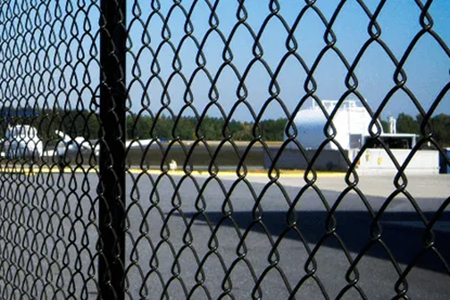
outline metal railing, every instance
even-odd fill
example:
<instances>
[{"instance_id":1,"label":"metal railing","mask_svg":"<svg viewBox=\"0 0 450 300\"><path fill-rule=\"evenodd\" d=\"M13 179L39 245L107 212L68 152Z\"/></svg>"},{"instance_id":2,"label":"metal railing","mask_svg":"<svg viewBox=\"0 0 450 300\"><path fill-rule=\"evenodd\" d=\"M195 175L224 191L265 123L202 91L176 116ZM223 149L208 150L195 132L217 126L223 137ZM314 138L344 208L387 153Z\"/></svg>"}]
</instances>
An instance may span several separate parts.
<instances>
[{"instance_id":1,"label":"metal railing","mask_svg":"<svg viewBox=\"0 0 450 300\"><path fill-rule=\"evenodd\" d=\"M425 169L438 170L438 165L415 164L428 154L441 160L441 170L450 165L445 137L437 116L444 118L448 103L450 54L445 1L412 1L405 3L358 1L245 1L241 0L105 1L52 1L26 0L0 2L0 132L3 138L0 161L0 299L398 299L445 299L450 296L448 175L424 175ZM390 111L416 113L413 135L385 135L383 120ZM342 127L342 114L355 120L359 108L364 131L355 133ZM416 167L423 176L411 175Z\"/></svg>"}]
</instances>

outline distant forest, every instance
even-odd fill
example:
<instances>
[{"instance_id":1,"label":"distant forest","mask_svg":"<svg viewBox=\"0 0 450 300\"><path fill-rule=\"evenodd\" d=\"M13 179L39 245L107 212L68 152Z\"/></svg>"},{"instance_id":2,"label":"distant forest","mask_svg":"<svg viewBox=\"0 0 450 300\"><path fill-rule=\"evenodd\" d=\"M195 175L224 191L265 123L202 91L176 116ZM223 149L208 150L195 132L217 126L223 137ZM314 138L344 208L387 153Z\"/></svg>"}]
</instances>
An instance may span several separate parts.
<instances>
[{"instance_id":1,"label":"distant forest","mask_svg":"<svg viewBox=\"0 0 450 300\"><path fill-rule=\"evenodd\" d=\"M146 115L127 114L126 121L126 139L144 139L157 138L170 140L174 138L179 138L185 140L194 140L199 137L203 137L208 140L220 140L229 135L235 140L240 141L252 140L256 136L261 135L266 141L282 141L287 120L282 118L275 120L264 120L259 122L259 126L254 126L253 122L231 120L226 127L224 118L204 117L198 127L199 119L192 117L181 117L176 119L163 115L156 119ZM102 135L99 116L95 113L86 110L80 111L73 110L67 112L62 110L57 112L51 111L44 111L15 114L3 109L0 113L0 135L3 135L8 125L25 124L34 126L38 131L42 139L46 140L59 139L54 131L59 130L73 137L82 136L88 139L96 139Z\"/></svg>"},{"instance_id":2,"label":"distant forest","mask_svg":"<svg viewBox=\"0 0 450 300\"><path fill-rule=\"evenodd\" d=\"M231 120L226 127L224 118L207 117L203 118L199 127L199 120L194 117L182 117L175 119L163 115L156 119L146 115L128 114L126 118L126 139L148 139L153 138L168 139L179 138L185 140L194 140L199 137L203 137L208 140L220 140L230 135L237 141L246 141L251 140L260 135L265 141L282 141L284 137L284 130L288 120L284 118L263 120L259 122L259 126L254 126L254 122ZM4 110L0 110L0 134L3 135L6 128L9 124L29 124L37 128L39 133L44 140L56 139L55 129L62 131L73 137L78 136L83 136L88 139L95 139L101 136L99 116L95 113L86 110L80 111L40 111L36 114L14 115L9 114ZM441 146L450 146L450 115L440 114L431 118L430 122L434 137ZM431 131L428 125L421 129L422 120L421 116L414 117L400 112L397 118L397 133L414 133L420 135L427 134ZM383 120L382 124L385 132L389 132L389 126L387 121Z\"/></svg>"},{"instance_id":3,"label":"distant forest","mask_svg":"<svg viewBox=\"0 0 450 300\"><path fill-rule=\"evenodd\" d=\"M445 114L439 114L435 116L430 119L429 125L421 127L423 120L422 115L417 115L415 118L409 115L402 113L400 113L397 118L397 133L413 133L417 134L421 136L428 135L432 132L434 139L438 142L440 146L446 147L450 147L450 116ZM383 122L383 127L385 132L388 132L388 126L387 122Z\"/></svg>"},{"instance_id":4,"label":"distant forest","mask_svg":"<svg viewBox=\"0 0 450 300\"><path fill-rule=\"evenodd\" d=\"M272 119L260 121L258 126L254 126L253 122L232 120L229 124L226 131L222 132L225 121L221 118L206 117L202 122L199 132L199 136L203 136L209 140L219 140L231 133L233 139L239 141L244 141L251 140L260 134L267 141L284 141L284 132L287 122L287 118ZM184 117L180 118L176 127L173 119L165 117L160 117L155 125L152 119L148 117L137 118L136 116L127 116L127 136L136 138L138 137L144 139L154 137L171 139L173 137L179 137L184 140L192 140L196 139L196 127L198 122L196 118L190 117ZM440 114L431 118L430 123L434 137L441 146L450 147L450 115ZM397 133L413 133L421 136L430 132L430 127L425 127L423 133L420 127L422 123L422 116L413 117L404 113L400 113L397 118ZM389 125L387 121L381 120L384 132L389 133Z\"/></svg>"}]
</instances>

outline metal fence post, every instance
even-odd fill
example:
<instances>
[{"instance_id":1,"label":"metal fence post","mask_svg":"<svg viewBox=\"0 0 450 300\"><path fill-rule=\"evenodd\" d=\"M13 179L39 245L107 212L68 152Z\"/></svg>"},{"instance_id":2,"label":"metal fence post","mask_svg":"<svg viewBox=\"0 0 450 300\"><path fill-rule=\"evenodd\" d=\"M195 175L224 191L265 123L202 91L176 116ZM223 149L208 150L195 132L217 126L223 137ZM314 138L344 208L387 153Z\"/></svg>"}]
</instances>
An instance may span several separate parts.
<instances>
[{"instance_id":1,"label":"metal fence post","mask_svg":"<svg viewBox=\"0 0 450 300\"><path fill-rule=\"evenodd\" d=\"M101 139L100 166L100 180L99 227L100 233L99 282L100 294L99 299L124 299L124 284L125 234L124 230L125 222L125 107L126 97L125 66L126 30L126 21L125 16L126 0L101 0L101 9L100 24L101 28L100 45L101 82L100 97L100 115L103 131Z\"/></svg>"}]
</instances>

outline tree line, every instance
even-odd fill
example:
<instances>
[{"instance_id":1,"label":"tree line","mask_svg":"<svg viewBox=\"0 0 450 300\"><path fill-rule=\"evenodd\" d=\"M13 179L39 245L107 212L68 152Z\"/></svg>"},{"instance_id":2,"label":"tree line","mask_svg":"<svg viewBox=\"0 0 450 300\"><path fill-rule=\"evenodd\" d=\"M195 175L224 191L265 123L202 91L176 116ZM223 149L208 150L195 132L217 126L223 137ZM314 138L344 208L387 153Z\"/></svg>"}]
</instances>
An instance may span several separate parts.
<instances>
[{"instance_id":1,"label":"tree line","mask_svg":"<svg viewBox=\"0 0 450 300\"><path fill-rule=\"evenodd\" d=\"M175 138L179 138L183 140L193 140L202 137L208 140L220 140L231 135L235 141L249 141L260 135L267 141L282 141L287 120L283 118L263 120L256 126L251 122L232 120L226 124L226 120L222 118L211 117L207 116L199 119L189 116L185 117L173 118L165 116L161 116L155 120L147 116L143 116L129 115L126 120L127 126L127 137L134 139L139 138L143 139L152 138L170 139Z\"/></svg>"},{"instance_id":2,"label":"tree line","mask_svg":"<svg viewBox=\"0 0 450 300\"><path fill-rule=\"evenodd\" d=\"M170 140L176 138L184 140L193 140L202 137L208 140L220 140L230 135L235 141L249 141L260 135L265 141L284 141L284 132L287 122L287 118L261 120L256 127L253 122L232 120L225 126L225 119L207 116L199 119L192 116L186 116L175 118L163 115L155 118L148 115L126 114L126 139L145 139L156 138ZM8 125L27 124L36 127L43 140L59 139L54 131L59 130L73 137L82 136L88 139L96 139L102 136L102 128L98 114L87 110L72 110L68 111L60 110L41 110L34 113L22 114L16 114L4 108L0 112L0 133L3 137ZM421 130L422 116L413 117L404 113L400 113L397 118L397 133L411 133L422 135L432 130L434 137L441 146L450 147L450 116L445 114L436 115L429 120L431 126L425 126L423 131ZM389 132L389 123L383 119L382 124L385 132Z\"/></svg>"},{"instance_id":3,"label":"tree line","mask_svg":"<svg viewBox=\"0 0 450 300\"><path fill-rule=\"evenodd\" d=\"M193 140L202 137L208 140L220 140L231 135L235 141L249 141L260 135L267 141L282 141L287 120L283 118L264 120L260 121L258 127L252 122L232 120L225 126L225 119L206 116L200 119L190 116L174 118L164 115L155 118L148 115L126 114L126 139L147 139L156 138L170 140L176 138L184 140ZM68 111L60 110L42 110L25 113L20 109L12 111L4 107L0 112L0 135L4 137L7 127L22 124L36 127L42 140L47 141L56 140L60 138L55 132L60 131L72 137L82 136L88 139L97 139L103 135L102 130L108 126L102 126L98 113L85 110L72 110Z\"/></svg>"},{"instance_id":4,"label":"tree line","mask_svg":"<svg viewBox=\"0 0 450 300\"><path fill-rule=\"evenodd\" d=\"M445 114L439 114L431 118L428 123L424 123L422 115L417 115L415 118L409 115L404 113L399 113L397 120L397 133L412 133L420 135L420 136L427 135L432 131L434 139L438 142L440 146L446 147L450 147L450 116Z\"/></svg>"}]
</instances>

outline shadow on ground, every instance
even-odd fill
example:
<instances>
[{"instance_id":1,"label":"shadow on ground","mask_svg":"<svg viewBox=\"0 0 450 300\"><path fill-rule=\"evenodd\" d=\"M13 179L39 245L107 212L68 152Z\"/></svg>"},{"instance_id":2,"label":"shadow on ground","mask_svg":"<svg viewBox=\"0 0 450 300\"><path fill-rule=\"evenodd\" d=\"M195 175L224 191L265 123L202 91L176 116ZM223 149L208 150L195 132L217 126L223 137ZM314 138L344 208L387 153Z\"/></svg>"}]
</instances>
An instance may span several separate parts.
<instances>
[{"instance_id":1,"label":"shadow on ground","mask_svg":"<svg viewBox=\"0 0 450 300\"><path fill-rule=\"evenodd\" d=\"M415 212L385 212L379 222L381 230L373 226L373 220L369 213L360 211L353 211L343 212L334 213L336 233L345 245L346 249L355 255L363 251L375 238L376 234L381 234L380 242L376 242L367 250L366 255L382 259L391 259L388 253L381 245L386 245L393 258L399 263L407 265L413 263L415 267L424 268L438 272L450 274L448 267L450 260L450 212L445 212L439 219L434 228L432 235L427 234L425 227ZM251 226L251 231L265 234L265 229L273 236L274 240L284 234L284 238L300 240L299 235L293 230L287 231L286 212L275 212L265 211L262 215L261 221L263 225L254 226L256 222L251 212L235 212L230 215L242 233ZM323 247L342 248L337 239L331 235L324 239L322 238L327 234L326 225L328 213L324 211L306 211L297 213L297 227L306 241L313 247L321 242ZM221 226L232 226L232 222L227 221L221 222L226 218L222 212L206 212L208 221L204 217L198 218L192 212L184 215L189 218L196 218L200 222L211 222L212 227ZM434 217L434 213L424 213L429 221ZM427 244L433 246L426 249L427 241L433 241Z\"/></svg>"}]
</instances>

